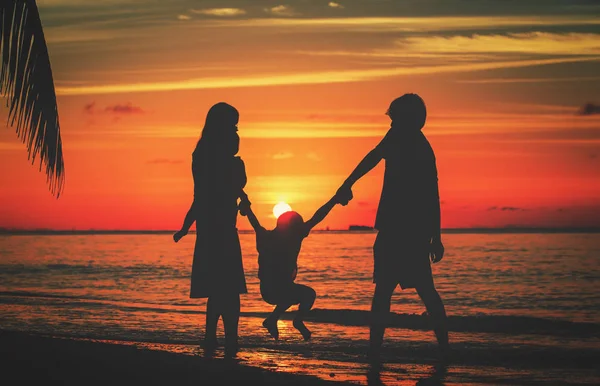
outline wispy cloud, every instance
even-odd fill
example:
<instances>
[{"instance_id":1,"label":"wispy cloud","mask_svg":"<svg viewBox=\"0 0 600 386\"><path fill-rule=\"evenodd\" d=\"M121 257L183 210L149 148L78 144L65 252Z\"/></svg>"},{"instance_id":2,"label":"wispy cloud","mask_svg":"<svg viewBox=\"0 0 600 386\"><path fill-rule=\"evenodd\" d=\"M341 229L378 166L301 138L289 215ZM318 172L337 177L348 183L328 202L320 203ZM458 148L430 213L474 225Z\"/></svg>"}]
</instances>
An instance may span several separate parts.
<instances>
[{"instance_id":1,"label":"wispy cloud","mask_svg":"<svg viewBox=\"0 0 600 386\"><path fill-rule=\"evenodd\" d=\"M278 16L283 16L287 17L296 16L299 14L293 10L290 6L284 5L279 5L269 8L265 8L264 11L270 14Z\"/></svg>"},{"instance_id":2,"label":"wispy cloud","mask_svg":"<svg viewBox=\"0 0 600 386\"><path fill-rule=\"evenodd\" d=\"M128 102L129 103L122 104L118 104L110 106L107 106L105 109L106 112L116 114L140 114L144 112L142 108L138 106L134 106L132 103Z\"/></svg>"},{"instance_id":3,"label":"wispy cloud","mask_svg":"<svg viewBox=\"0 0 600 386\"><path fill-rule=\"evenodd\" d=\"M600 114L600 105L592 103L586 103L579 111L579 115L593 115Z\"/></svg>"},{"instance_id":4,"label":"wispy cloud","mask_svg":"<svg viewBox=\"0 0 600 386\"><path fill-rule=\"evenodd\" d=\"M88 114L103 113L117 114L121 115L128 114L140 114L145 112L141 107L133 105L131 102L120 104L111 105L106 107L102 110L98 111L96 108L96 102L91 102L86 104L83 108L84 112Z\"/></svg>"},{"instance_id":5,"label":"wispy cloud","mask_svg":"<svg viewBox=\"0 0 600 386\"><path fill-rule=\"evenodd\" d=\"M440 36L422 36L408 37L397 41L398 46L415 51L429 53L471 53L475 52L482 53L514 53L560 55L600 55L600 34L582 33L573 33L561 34L541 32L533 32L531 33L518 33L502 35L495 34L491 35L452 36L448 37Z\"/></svg>"},{"instance_id":6,"label":"wispy cloud","mask_svg":"<svg viewBox=\"0 0 600 386\"><path fill-rule=\"evenodd\" d=\"M493 206L488 208L488 211L508 211L512 212L517 211L523 211L527 210L523 208L506 206L502 207Z\"/></svg>"},{"instance_id":7,"label":"wispy cloud","mask_svg":"<svg viewBox=\"0 0 600 386\"><path fill-rule=\"evenodd\" d=\"M541 78L537 77L527 78L497 78L475 79L468 79L456 80L457 83L486 84L505 83L535 83L558 82L582 82L595 81L600 80L600 77L594 76L588 77L563 77Z\"/></svg>"},{"instance_id":8,"label":"wispy cloud","mask_svg":"<svg viewBox=\"0 0 600 386\"><path fill-rule=\"evenodd\" d=\"M329 7L334 8L343 9L344 7L344 6L336 2L329 2L328 5Z\"/></svg>"},{"instance_id":9,"label":"wispy cloud","mask_svg":"<svg viewBox=\"0 0 600 386\"><path fill-rule=\"evenodd\" d=\"M293 74L276 74L260 76L209 78L190 79L170 82L162 82L101 85L57 87L57 95L84 95L160 91L246 87L258 87L284 85L315 84L350 82L364 81L389 77L411 75L465 72L509 68L513 68L600 60L600 56L577 57L504 61L495 61L480 63L466 63L430 66L408 66L404 67L314 72L305 72Z\"/></svg>"},{"instance_id":10,"label":"wispy cloud","mask_svg":"<svg viewBox=\"0 0 600 386\"><path fill-rule=\"evenodd\" d=\"M308 152L306 156L309 160L316 161L321 161L322 159L317 153L313 152Z\"/></svg>"},{"instance_id":11,"label":"wispy cloud","mask_svg":"<svg viewBox=\"0 0 600 386\"><path fill-rule=\"evenodd\" d=\"M229 17L245 15L246 11L240 8L211 8L207 9L191 9L190 12L197 14L214 16L225 17Z\"/></svg>"},{"instance_id":12,"label":"wispy cloud","mask_svg":"<svg viewBox=\"0 0 600 386\"><path fill-rule=\"evenodd\" d=\"M425 32L455 30L487 30L514 27L524 27L528 28L546 26L587 26L600 25L600 21L597 17L581 15L567 15L563 16L457 16L403 17L359 17L337 18L283 18L279 19L261 18L244 20L234 24L220 24L224 27L239 27L254 26L275 27L279 26L304 28L305 32L314 32L316 27L347 31L396 32ZM302 32L301 28L296 32Z\"/></svg>"},{"instance_id":13,"label":"wispy cloud","mask_svg":"<svg viewBox=\"0 0 600 386\"><path fill-rule=\"evenodd\" d=\"M84 106L84 112L88 113L89 114L93 114L95 110L95 102L90 102Z\"/></svg>"},{"instance_id":14,"label":"wispy cloud","mask_svg":"<svg viewBox=\"0 0 600 386\"><path fill-rule=\"evenodd\" d=\"M278 152L280 153L273 154L271 158L275 160L280 160L293 158L294 156L294 154L290 152Z\"/></svg>"},{"instance_id":15,"label":"wispy cloud","mask_svg":"<svg viewBox=\"0 0 600 386\"><path fill-rule=\"evenodd\" d=\"M181 14L177 16L177 19L180 20L184 21L191 20L191 17L187 15Z\"/></svg>"},{"instance_id":16,"label":"wispy cloud","mask_svg":"<svg viewBox=\"0 0 600 386\"><path fill-rule=\"evenodd\" d=\"M182 160L178 159L158 158L150 160L147 161L148 164L179 164L183 162Z\"/></svg>"}]
</instances>

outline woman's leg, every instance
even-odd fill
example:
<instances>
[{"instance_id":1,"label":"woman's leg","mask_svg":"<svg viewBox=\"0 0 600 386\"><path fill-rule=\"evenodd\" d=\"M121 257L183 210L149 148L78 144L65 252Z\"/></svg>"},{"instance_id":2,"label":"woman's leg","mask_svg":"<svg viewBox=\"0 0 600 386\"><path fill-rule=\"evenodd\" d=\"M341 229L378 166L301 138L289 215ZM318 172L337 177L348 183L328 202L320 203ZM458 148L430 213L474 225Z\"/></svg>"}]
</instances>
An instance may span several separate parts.
<instances>
[{"instance_id":1,"label":"woman's leg","mask_svg":"<svg viewBox=\"0 0 600 386\"><path fill-rule=\"evenodd\" d=\"M219 304L218 300L213 297L208 297L206 308L206 317L205 334L203 344L204 350L212 350L216 347L217 343L217 339L216 334L217 326L220 315Z\"/></svg>"},{"instance_id":2,"label":"woman's leg","mask_svg":"<svg viewBox=\"0 0 600 386\"><path fill-rule=\"evenodd\" d=\"M222 314L226 341L225 350L227 355L236 355L238 348L238 327L240 312L240 298L239 293L234 293L230 294L225 294L219 298L222 305Z\"/></svg>"},{"instance_id":3,"label":"woman's leg","mask_svg":"<svg viewBox=\"0 0 600 386\"><path fill-rule=\"evenodd\" d=\"M205 337L205 341L216 341L216 333L218 321L220 317L219 301L212 296L208 297L206 307L206 318Z\"/></svg>"}]
</instances>

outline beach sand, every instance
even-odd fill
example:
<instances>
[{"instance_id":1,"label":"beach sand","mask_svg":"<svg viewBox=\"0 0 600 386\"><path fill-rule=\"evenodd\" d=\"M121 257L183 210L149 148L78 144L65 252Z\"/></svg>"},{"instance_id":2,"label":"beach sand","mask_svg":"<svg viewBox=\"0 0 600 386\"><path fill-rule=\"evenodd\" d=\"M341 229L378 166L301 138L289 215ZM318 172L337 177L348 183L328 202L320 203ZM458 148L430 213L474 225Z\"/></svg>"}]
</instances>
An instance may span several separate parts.
<instances>
[{"instance_id":1,"label":"beach sand","mask_svg":"<svg viewBox=\"0 0 600 386\"><path fill-rule=\"evenodd\" d=\"M8 384L21 385L205 385L332 385L341 383L322 380L316 377L264 370L240 364L233 360L215 359L138 348L134 346L57 338L0 330L0 349L4 380L13 380Z\"/></svg>"}]
</instances>

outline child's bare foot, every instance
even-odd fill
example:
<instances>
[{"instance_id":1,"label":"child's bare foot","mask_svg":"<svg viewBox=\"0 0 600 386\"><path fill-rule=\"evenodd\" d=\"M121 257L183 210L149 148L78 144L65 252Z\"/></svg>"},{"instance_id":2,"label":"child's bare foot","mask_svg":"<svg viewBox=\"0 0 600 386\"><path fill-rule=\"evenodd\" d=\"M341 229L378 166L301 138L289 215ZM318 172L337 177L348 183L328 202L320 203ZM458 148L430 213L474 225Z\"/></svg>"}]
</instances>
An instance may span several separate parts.
<instances>
[{"instance_id":1,"label":"child's bare foot","mask_svg":"<svg viewBox=\"0 0 600 386\"><path fill-rule=\"evenodd\" d=\"M310 340L311 336L311 332L305 325L302 320L296 319L294 319L293 324L293 325L302 335L305 341L306 341Z\"/></svg>"},{"instance_id":2,"label":"child's bare foot","mask_svg":"<svg viewBox=\"0 0 600 386\"><path fill-rule=\"evenodd\" d=\"M279 340L279 333L277 325L277 320L275 319L271 319L268 317L263 321L262 325L267 329L269 333L275 340Z\"/></svg>"}]
</instances>

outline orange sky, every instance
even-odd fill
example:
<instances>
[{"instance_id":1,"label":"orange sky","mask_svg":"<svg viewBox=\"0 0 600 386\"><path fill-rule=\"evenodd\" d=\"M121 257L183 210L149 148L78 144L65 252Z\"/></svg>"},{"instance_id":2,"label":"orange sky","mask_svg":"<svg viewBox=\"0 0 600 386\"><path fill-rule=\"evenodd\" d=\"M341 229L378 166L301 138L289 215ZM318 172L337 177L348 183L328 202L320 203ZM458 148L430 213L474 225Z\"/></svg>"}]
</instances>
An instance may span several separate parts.
<instances>
[{"instance_id":1,"label":"orange sky","mask_svg":"<svg viewBox=\"0 0 600 386\"><path fill-rule=\"evenodd\" d=\"M513 8L492 1L364 2L292 1L280 4L270 1L197 1L157 2L146 0L84 2L77 0L38 0L49 48L57 90L66 173L65 189L58 201L48 191L44 174L28 161L26 151L11 128L0 129L1 200L0 228L104 229L178 229L192 198L191 155L208 109L215 102L226 101L240 110L241 151L247 167L249 194L257 214L267 228L274 225L273 206L282 199L307 218L328 199L366 153L382 138L390 124L384 113L391 100L407 92L419 93L427 104L429 116L425 131L437 155L444 227L555 226L600 226L600 8L583 1L551 1L541 14L532 0L525 0ZM383 163L355 185L355 199L346 207L336 207L320 226L340 229L352 224L372 225L381 189ZM238 219L238 228L250 229L246 218ZM593 104L586 115L579 112L586 103ZM0 108L0 117L5 123L6 111Z\"/></svg>"}]
</instances>

